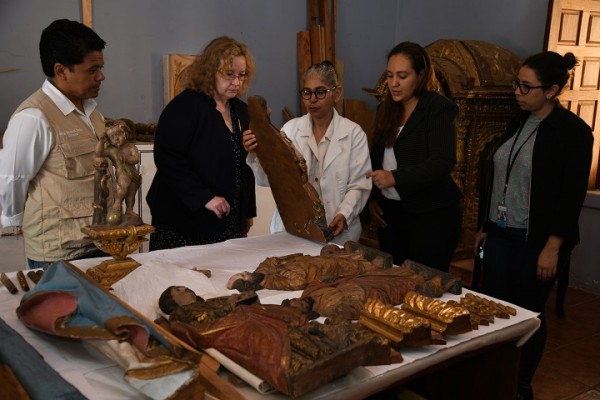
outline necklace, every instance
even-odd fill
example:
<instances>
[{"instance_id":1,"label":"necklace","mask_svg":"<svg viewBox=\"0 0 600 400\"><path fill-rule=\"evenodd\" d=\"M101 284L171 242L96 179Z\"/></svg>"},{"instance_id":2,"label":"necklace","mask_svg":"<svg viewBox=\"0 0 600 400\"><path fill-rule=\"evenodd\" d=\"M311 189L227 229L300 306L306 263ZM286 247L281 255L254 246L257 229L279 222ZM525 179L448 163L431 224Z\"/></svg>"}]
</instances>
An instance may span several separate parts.
<instances>
[{"instance_id":1,"label":"necklace","mask_svg":"<svg viewBox=\"0 0 600 400\"><path fill-rule=\"evenodd\" d=\"M220 109L218 106L217 108L220 112L224 121L230 132L233 132L233 127L231 115L229 102L228 102L224 104L223 109Z\"/></svg>"}]
</instances>

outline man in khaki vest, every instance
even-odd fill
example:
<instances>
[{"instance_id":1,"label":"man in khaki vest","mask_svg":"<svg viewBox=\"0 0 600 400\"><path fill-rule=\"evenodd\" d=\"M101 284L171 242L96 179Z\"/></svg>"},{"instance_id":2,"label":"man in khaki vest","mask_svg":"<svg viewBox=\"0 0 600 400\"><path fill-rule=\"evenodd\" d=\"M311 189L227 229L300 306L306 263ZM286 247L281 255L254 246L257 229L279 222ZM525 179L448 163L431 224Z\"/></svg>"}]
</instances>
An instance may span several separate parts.
<instances>
[{"instance_id":1,"label":"man in khaki vest","mask_svg":"<svg viewBox=\"0 0 600 400\"><path fill-rule=\"evenodd\" d=\"M0 221L3 227L15 226L24 235L26 256L30 268L39 268L61 259L68 260L106 255L96 249L79 229L92 223L94 188L94 150L100 136L104 135L104 119L95 106L101 83L105 78L102 69L104 65L103 54L105 43L93 30L78 22L63 19L54 21L42 32L39 48L43 71L47 78L42 87L21 104L10 119L3 140L3 148L0 152Z\"/></svg>"}]
</instances>

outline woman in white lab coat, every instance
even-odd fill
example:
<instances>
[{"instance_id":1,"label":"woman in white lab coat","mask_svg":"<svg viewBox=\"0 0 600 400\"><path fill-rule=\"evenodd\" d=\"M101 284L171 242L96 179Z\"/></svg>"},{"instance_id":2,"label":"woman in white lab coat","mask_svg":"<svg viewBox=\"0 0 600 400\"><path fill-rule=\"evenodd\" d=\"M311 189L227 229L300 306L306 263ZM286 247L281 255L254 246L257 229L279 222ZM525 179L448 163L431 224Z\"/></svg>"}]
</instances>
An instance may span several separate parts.
<instances>
[{"instance_id":1,"label":"woman in white lab coat","mask_svg":"<svg viewBox=\"0 0 600 400\"><path fill-rule=\"evenodd\" d=\"M371 170L367 136L359 125L339 115L335 108L336 102L340 100L342 93L334 66L326 61L311 66L303 75L300 94L307 111L306 115L290 120L283 126L282 130L305 159L309 181L317 191L325 209L327 223L334 233L333 243L344 244L347 240L359 241L362 229L359 216L369 197L372 185L371 180L366 177L366 172ZM243 144L248 153L247 162L253 170L257 184L265 186L269 184L254 151L257 146L256 139L252 131L245 131L243 137ZM271 233L284 231L284 225L277 210L271 222Z\"/></svg>"}]
</instances>

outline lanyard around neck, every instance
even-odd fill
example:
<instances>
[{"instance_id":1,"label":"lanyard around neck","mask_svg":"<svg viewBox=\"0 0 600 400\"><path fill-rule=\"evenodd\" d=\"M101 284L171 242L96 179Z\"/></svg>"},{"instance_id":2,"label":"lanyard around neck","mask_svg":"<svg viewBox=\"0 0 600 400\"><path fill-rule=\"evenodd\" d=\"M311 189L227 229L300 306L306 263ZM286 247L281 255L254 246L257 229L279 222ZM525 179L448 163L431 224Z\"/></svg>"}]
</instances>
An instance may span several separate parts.
<instances>
[{"instance_id":1,"label":"lanyard around neck","mask_svg":"<svg viewBox=\"0 0 600 400\"><path fill-rule=\"evenodd\" d=\"M506 195L508 186L509 178L517 158L519 153L524 146L529 140L536 132L539 126L539 124L535 127L525 140L520 145L515 152L514 157L512 156L515 146L522 131L525 125L525 121L521 126L519 130L516 134L508 156L507 164L507 168L505 178L505 183L503 191L503 204L507 196Z\"/></svg>"}]
</instances>

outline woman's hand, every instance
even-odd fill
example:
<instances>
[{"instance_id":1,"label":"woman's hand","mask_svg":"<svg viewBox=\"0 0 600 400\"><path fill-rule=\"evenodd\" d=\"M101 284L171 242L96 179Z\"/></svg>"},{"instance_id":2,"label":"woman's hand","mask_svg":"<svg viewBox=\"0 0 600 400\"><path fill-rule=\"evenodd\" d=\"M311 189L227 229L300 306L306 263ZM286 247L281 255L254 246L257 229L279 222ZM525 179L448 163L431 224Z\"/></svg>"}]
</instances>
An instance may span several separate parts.
<instances>
[{"instance_id":1,"label":"woman's hand","mask_svg":"<svg viewBox=\"0 0 600 400\"><path fill-rule=\"evenodd\" d=\"M257 147L258 145L255 135L252 132L251 130L247 130L243 132L242 136L242 140L245 151L249 153L253 152Z\"/></svg>"},{"instance_id":2,"label":"woman's hand","mask_svg":"<svg viewBox=\"0 0 600 400\"><path fill-rule=\"evenodd\" d=\"M218 196L214 196L209 202L205 204L205 208L215 213L215 214L220 220L224 216L228 215L230 211L230 206L225 198Z\"/></svg>"},{"instance_id":3,"label":"woman's hand","mask_svg":"<svg viewBox=\"0 0 600 400\"><path fill-rule=\"evenodd\" d=\"M564 240L562 237L554 236L550 236L545 246L538 257L537 276L540 281L546 281L554 277L557 272L557 268L559 252L561 246Z\"/></svg>"},{"instance_id":4,"label":"woman's hand","mask_svg":"<svg viewBox=\"0 0 600 400\"><path fill-rule=\"evenodd\" d=\"M346 219L344 215L340 213L339 213L335 215L335 216L329 225L329 226L333 231L334 236L337 236L341 234L344 229L347 229L347 223Z\"/></svg>"},{"instance_id":5,"label":"woman's hand","mask_svg":"<svg viewBox=\"0 0 600 400\"><path fill-rule=\"evenodd\" d=\"M485 241L487 236L487 232L483 232L483 228L480 228L478 232L475 234L473 250L475 255L479 254L478 253L478 248L485 245Z\"/></svg>"},{"instance_id":6,"label":"woman's hand","mask_svg":"<svg viewBox=\"0 0 600 400\"><path fill-rule=\"evenodd\" d=\"M378 170L374 171L368 171L365 176L372 179L373 185L380 189L383 189L395 186L396 182L394 177L391 171L385 170Z\"/></svg>"},{"instance_id":7,"label":"woman's hand","mask_svg":"<svg viewBox=\"0 0 600 400\"><path fill-rule=\"evenodd\" d=\"M246 225L243 232L243 237L247 237L248 234L250 230L253 225L253 218L247 218L246 221Z\"/></svg>"},{"instance_id":8,"label":"woman's hand","mask_svg":"<svg viewBox=\"0 0 600 400\"><path fill-rule=\"evenodd\" d=\"M387 225L386 221L382 218L383 212L383 211L376 200L371 200L369 203L369 210L371 218L376 225L376 226L384 228L388 226Z\"/></svg>"}]
</instances>

